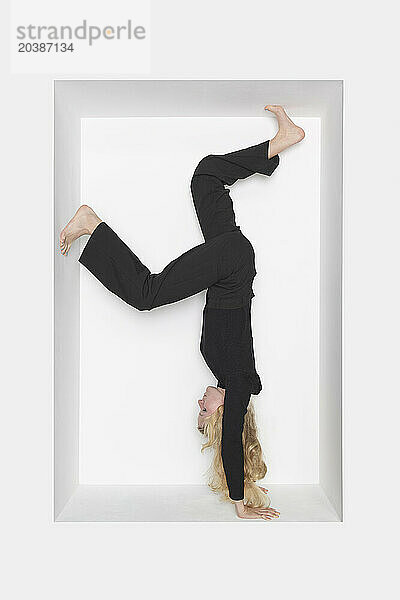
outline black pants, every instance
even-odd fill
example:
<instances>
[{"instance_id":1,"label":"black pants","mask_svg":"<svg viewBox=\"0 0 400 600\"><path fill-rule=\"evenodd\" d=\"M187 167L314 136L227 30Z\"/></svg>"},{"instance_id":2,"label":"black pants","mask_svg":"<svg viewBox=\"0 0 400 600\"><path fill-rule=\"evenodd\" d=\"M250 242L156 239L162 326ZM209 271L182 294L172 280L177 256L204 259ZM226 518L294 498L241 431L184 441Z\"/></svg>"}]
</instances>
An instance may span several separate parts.
<instances>
[{"instance_id":1,"label":"black pants","mask_svg":"<svg viewBox=\"0 0 400 600\"><path fill-rule=\"evenodd\" d=\"M240 229L236 224L230 192L225 186L256 173L271 175L279 161L278 155L267 161L269 140L251 147L221 155L209 155L203 158L196 167L191 182L191 190L195 208L205 242L189 250L168 264L161 273L153 274L105 222L99 224L89 239L79 259L108 289L138 310L148 310L186 298L209 288L208 305L223 308L234 308L244 305L252 296L251 283L254 276L254 251L244 236L231 236Z\"/></svg>"}]
</instances>

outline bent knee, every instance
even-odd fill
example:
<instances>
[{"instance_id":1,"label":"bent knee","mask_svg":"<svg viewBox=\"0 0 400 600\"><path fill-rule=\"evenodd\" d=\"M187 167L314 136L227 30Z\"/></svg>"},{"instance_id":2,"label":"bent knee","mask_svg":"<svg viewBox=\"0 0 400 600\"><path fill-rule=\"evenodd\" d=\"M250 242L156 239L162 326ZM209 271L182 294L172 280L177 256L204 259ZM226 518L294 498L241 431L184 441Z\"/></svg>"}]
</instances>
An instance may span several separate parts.
<instances>
[{"instance_id":1,"label":"bent knee","mask_svg":"<svg viewBox=\"0 0 400 600\"><path fill-rule=\"evenodd\" d=\"M137 310L141 312L150 311L152 307L148 305L134 304L136 305L133 305Z\"/></svg>"},{"instance_id":2,"label":"bent knee","mask_svg":"<svg viewBox=\"0 0 400 600\"><path fill-rule=\"evenodd\" d=\"M126 300L128 304L140 312L149 311L154 307L151 301L148 299L141 297L140 298L136 297L131 297Z\"/></svg>"},{"instance_id":3,"label":"bent knee","mask_svg":"<svg viewBox=\"0 0 400 600\"><path fill-rule=\"evenodd\" d=\"M217 170L215 163L216 156L211 154L206 156L200 160L193 174L190 185L192 194L195 204L197 204L207 193L220 191L221 186L221 182L216 175Z\"/></svg>"},{"instance_id":4,"label":"bent knee","mask_svg":"<svg viewBox=\"0 0 400 600\"><path fill-rule=\"evenodd\" d=\"M209 154L202 158L197 165L194 171L193 176L194 177L200 175L208 175L209 173L209 168L215 161L215 155L211 154Z\"/></svg>"}]
</instances>

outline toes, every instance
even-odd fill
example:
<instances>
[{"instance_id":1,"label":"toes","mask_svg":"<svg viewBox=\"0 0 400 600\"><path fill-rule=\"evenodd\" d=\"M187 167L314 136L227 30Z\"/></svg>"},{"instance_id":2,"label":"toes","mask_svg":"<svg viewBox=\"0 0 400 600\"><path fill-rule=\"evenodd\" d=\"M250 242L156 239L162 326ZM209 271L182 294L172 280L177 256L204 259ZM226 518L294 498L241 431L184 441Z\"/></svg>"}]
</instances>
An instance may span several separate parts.
<instances>
[{"instance_id":1,"label":"toes","mask_svg":"<svg viewBox=\"0 0 400 600\"><path fill-rule=\"evenodd\" d=\"M66 237L64 233L65 232L61 232L60 237L60 250L63 255L65 253L66 245Z\"/></svg>"}]
</instances>

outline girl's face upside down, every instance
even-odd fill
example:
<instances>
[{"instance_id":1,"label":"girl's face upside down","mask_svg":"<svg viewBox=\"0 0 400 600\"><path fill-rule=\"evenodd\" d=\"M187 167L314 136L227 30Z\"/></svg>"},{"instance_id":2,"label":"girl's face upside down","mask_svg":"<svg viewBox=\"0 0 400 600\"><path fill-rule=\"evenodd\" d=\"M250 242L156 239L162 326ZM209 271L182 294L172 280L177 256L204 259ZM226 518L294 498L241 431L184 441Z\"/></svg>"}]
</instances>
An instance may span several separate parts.
<instances>
[{"instance_id":1,"label":"girl's face upside down","mask_svg":"<svg viewBox=\"0 0 400 600\"><path fill-rule=\"evenodd\" d=\"M204 422L206 418L213 414L218 407L224 403L225 390L224 389L212 386L208 386L205 391L203 396L198 402L200 409L198 417L198 427L201 428L204 426Z\"/></svg>"}]
</instances>

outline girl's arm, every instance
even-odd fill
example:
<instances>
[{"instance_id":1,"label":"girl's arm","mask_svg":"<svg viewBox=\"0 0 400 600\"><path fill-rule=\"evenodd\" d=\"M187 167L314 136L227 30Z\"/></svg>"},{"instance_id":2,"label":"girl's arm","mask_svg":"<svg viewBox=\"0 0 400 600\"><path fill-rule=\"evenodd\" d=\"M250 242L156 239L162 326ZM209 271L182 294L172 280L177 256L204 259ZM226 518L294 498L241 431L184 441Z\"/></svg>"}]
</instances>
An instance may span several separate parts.
<instances>
[{"instance_id":1,"label":"girl's arm","mask_svg":"<svg viewBox=\"0 0 400 600\"><path fill-rule=\"evenodd\" d=\"M250 399L251 393L251 385L249 379L243 374L239 373L229 376L226 384L226 388L224 400L224 408L222 424L221 454L230 498L234 501L244 501L244 457L242 439L244 419Z\"/></svg>"},{"instance_id":2,"label":"girl's arm","mask_svg":"<svg viewBox=\"0 0 400 600\"><path fill-rule=\"evenodd\" d=\"M246 375L238 373L229 377L226 385L222 426L222 433L221 454L230 497L234 501L237 516L246 519L261 519L270 520L279 517L279 512L272 508L252 508L244 505L244 456L242 440L244 421L251 395L251 385Z\"/></svg>"}]
</instances>

